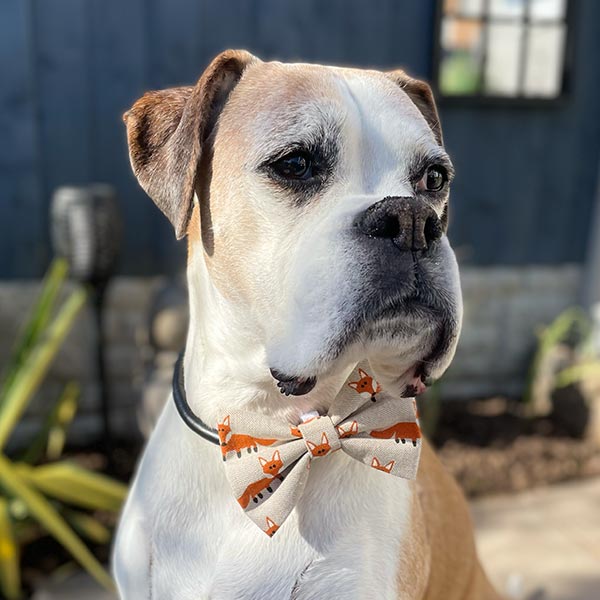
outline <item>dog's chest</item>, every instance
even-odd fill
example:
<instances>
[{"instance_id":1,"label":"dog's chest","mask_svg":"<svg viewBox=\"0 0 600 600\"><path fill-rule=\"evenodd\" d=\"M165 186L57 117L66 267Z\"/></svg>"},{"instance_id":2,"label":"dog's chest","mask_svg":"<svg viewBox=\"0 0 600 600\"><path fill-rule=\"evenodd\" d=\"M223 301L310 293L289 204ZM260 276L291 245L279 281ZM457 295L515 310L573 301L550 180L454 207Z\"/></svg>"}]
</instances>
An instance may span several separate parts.
<instances>
[{"instance_id":1,"label":"dog's chest","mask_svg":"<svg viewBox=\"0 0 600 600\"><path fill-rule=\"evenodd\" d=\"M151 585L154 599L168 597L181 600L216 599L255 599L268 600L322 598L396 598L400 550L408 528L411 492L407 482L372 469L340 453L314 462L305 492L294 511L273 538L266 537L241 511L232 496L229 486L218 470L206 469L202 482L195 488L201 493L197 496L183 490L162 500L153 517Z\"/></svg>"}]
</instances>

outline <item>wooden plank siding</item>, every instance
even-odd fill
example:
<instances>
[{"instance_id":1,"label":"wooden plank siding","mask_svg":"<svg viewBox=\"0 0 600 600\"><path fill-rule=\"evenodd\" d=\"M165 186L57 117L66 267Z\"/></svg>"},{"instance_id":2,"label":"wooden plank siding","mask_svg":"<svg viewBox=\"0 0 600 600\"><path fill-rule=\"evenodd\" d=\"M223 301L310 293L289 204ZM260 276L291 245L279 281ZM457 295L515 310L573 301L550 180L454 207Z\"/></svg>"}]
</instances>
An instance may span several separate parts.
<instances>
[{"instance_id":1,"label":"wooden plank siding","mask_svg":"<svg viewBox=\"0 0 600 600\"><path fill-rule=\"evenodd\" d=\"M34 276L39 274L48 256L43 215L37 120L37 95L32 52L34 39L29 3L22 0L5 0L0 3L0 234L0 274L5 277Z\"/></svg>"},{"instance_id":2,"label":"wooden plank siding","mask_svg":"<svg viewBox=\"0 0 600 600\"><path fill-rule=\"evenodd\" d=\"M117 189L125 222L121 274L169 273L184 264L185 245L176 243L169 224L139 188L130 171L121 114L146 90L195 82L210 58L227 47L245 47L266 59L299 60L389 68L402 66L418 77L431 75L435 0L303 0L227 0L1 0L0 13L0 278L40 276L50 257L47 210L52 192L59 185L106 181ZM600 38L597 27L600 20L600 1L578 0L575 28L576 47L573 91L563 104L552 108L441 106L446 142L457 168L450 234L465 262L477 264L551 264L583 261L600 155L600 126L597 109L600 102Z\"/></svg>"},{"instance_id":3,"label":"wooden plank siding","mask_svg":"<svg viewBox=\"0 0 600 600\"><path fill-rule=\"evenodd\" d=\"M107 0L88 0L91 28L90 81L91 91L93 139L91 161L91 180L111 183L117 187L126 232L136 232L132 235L123 235L121 240L123 267L128 270L127 264L131 259L135 262L137 270L142 273L151 273L165 269L169 265L162 262L156 239L168 239L169 228L157 229L162 223L149 199L142 193L131 171L122 116L147 87L149 67L148 7L146 0L128 0L120 3L118 9L107 10Z\"/></svg>"}]
</instances>

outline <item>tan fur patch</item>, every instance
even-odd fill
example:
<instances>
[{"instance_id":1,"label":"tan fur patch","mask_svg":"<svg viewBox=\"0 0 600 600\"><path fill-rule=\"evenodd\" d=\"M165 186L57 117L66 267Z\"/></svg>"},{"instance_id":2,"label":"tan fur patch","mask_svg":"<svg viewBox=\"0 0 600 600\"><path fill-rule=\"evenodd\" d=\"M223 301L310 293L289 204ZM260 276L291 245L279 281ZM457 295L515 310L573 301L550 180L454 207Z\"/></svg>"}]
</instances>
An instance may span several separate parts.
<instances>
[{"instance_id":1,"label":"tan fur patch","mask_svg":"<svg viewBox=\"0 0 600 600\"><path fill-rule=\"evenodd\" d=\"M191 255L194 243L200 240L200 220L199 207L197 203L194 203L192 213L188 224L187 231L188 250L188 254Z\"/></svg>"},{"instance_id":2,"label":"tan fur patch","mask_svg":"<svg viewBox=\"0 0 600 600\"><path fill-rule=\"evenodd\" d=\"M264 139L274 137L264 135L265 128L279 129L281 134L289 138L287 119L293 106L301 107L312 99L335 99L334 74L327 69L305 65L288 65L258 62L249 66L238 85L233 91L218 121L215 134L212 140L212 161L210 167L210 187L199 196L201 205L201 230L207 268L213 282L225 297L250 300L262 297L260 281L253 266L269 254L261 244L269 244L269 229L277 226L277 207L269 207L273 212L268 215L252 210L251 197L261 197L260 183L251 163L257 154L265 155L260 145ZM273 192L265 187L263 195L267 198ZM282 199L281 210L286 206ZM204 225L207 219L211 225ZM196 246L192 243L189 250Z\"/></svg>"},{"instance_id":3,"label":"tan fur patch","mask_svg":"<svg viewBox=\"0 0 600 600\"><path fill-rule=\"evenodd\" d=\"M399 598L423 598L428 582L431 565L431 554L425 520L415 483L413 487L412 507L409 520L410 529L403 541L399 561L399 582L398 586Z\"/></svg>"},{"instance_id":4,"label":"tan fur patch","mask_svg":"<svg viewBox=\"0 0 600 600\"><path fill-rule=\"evenodd\" d=\"M457 484L440 463L430 445L424 441L416 484L426 532L430 563L429 579L424 600L500 600L500 596L495 592L484 573L477 557L473 533L473 528L467 503Z\"/></svg>"}]
</instances>

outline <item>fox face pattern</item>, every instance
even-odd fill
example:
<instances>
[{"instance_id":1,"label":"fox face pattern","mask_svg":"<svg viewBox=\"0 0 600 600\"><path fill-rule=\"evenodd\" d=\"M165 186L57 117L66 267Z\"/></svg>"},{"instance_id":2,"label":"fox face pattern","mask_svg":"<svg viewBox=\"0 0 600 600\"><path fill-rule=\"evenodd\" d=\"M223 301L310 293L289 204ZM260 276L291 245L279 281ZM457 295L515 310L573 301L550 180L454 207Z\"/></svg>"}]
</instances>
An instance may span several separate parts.
<instances>
[{"instance_id":1,"label":"fox face pattern","mask_svg":"<svg viewBox=\"0 0 600 600\"><path fill-rule=\"evenodd\" d=\"M225 461L228 452L235 452L239 459L244 448L249 453L258 451L258 445L265 446L272 445L277 440L273 439L262 439L243 434L231 434L230 419L229 415L224 418L223 422L218 423L217 427L222 453L223 461Z\"/></svg>"},{"instance_id":2,"label":"fox face pattern","mask_svg":"<svg viewBox=\"0 0 600 600\"><path fill-rule=\"evenodd\" d=\"M258 457L263 472L268 476L252 483L248 486L242 495L238 498L238 502L243 509L247 508L251 500L258 504L258 500L263 498L263 491L273 492L271 485L276 477L283 481L283 476L279 475L280 471L283 467L283 462L281 459L279 451L275 451L269 461L262 457Z\"/></svg>"},{"instance_id":3,"label":"fox face pattern","mask_svg":"<svg viewBox=\"0 0 600 600\"><path fill-rule=\"evenodd\" d=\"M347 384L359 394L368 393L371 397L371 401L376 402L376 394L381 391L381 385L377 382L362 369L358 368L360 378L358 381L350 382Z\"/></svg>"},{"instance_id":4,"label":"fox face pattern","mask_svg":"<svg viewBox=\"0 0 600 600\"><path fill-rule=\"evenodd\" d=\"M401 441L404 443L408 440L412 441L414 447L417 445L417 441L421 438L421 432L417 422L399 422L386 429L371 431L369 435L372 437L380 439L389 439L394 438L397 444Z\"/></svg>"},{"instance_id":5,"label":"fox face pattern","mask_svg":"<svg viewBox=\"0 0 600 600\"><path fill-rule=\"evenodd\" d=\"M372 467L376 469L389 474L393 468L395 461L393 460L389 461L387 464L383 465L380 462L377 457L373 457L371 464L371 468Z\"/></svg>"},{"instance_id":6,"label":"fox face pattern","mask_svg":"<svg viewBox=\"0 0 600 600\"><path fill-rule=\"evenodd\" d=\"M266 518L267 528L264 530L266 534L270 537L272 537L277 530L278 530L280 526L278 525L271 519L267 516Z\"/></svg>"},{"instance_id":7,"label":"fox face pattern","mask_svg":"<svg viewBox=\"0 0 600 600\"><path fill-rule=\"evenodd\" d=\"M355 419L346 430L341 426L336 426L337 431L340 439L347 438L358 433L358 423Z\"/></svg>"},{"instance_id":8,"label":"fox face pattern","mask_svg":"<svg viewBox=\"0 0 600 600\"><path fill-rule=\"evenodd\" d=\"M325 432L322 435L320 444L315 444L309 440L306 441L308 447L313 457L320 457L324 456L330 452L331 448L329 441Z\"/></svg>"},{"instance_id":9,"label":"fox face pattern","mask_svg":"<svg viewBox=\"0 0 600 600\"><path fill-rule=\"evenodd\" d=\"M283 467L283 463L280 456L280 452L278 450L273 453L270 461L268 461L262 457L258 457L261 466L264 473L269 475L273 477L277 475L282 467Z\"/></svg>"}]
</instances>

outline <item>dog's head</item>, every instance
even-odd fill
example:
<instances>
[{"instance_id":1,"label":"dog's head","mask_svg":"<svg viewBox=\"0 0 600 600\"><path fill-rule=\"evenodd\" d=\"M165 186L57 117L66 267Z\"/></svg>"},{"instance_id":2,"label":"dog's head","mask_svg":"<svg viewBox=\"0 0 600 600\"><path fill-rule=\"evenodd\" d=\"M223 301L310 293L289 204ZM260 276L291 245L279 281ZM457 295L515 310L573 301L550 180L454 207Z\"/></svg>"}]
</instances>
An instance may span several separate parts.
<instances>
[{"instance_id":1,"label":"dog's head","mask_svg":"<svg viewBox=\"0 0 600 600\"><path fill-rule=\"evenodd\" d=\"M388 72L262 61L243 51L227 51L216 57L195 86L148 93L125 115L132 167L141 184L174 225L177 237L189 236L191 284L201 271L203 282L228 305L228 313L243 314L244 327L261 345L267 365L291 393L306 393L317 378L366 357L377 365L378 375L400 381L439 376L452 359L460 326L461 302L455 258L446 236L449 188L453 169L442 144L440 123L429 86L398 71Z\"/></svg>"}]
</instances>

